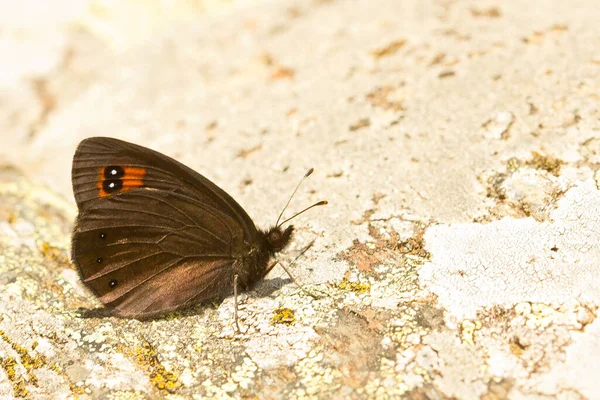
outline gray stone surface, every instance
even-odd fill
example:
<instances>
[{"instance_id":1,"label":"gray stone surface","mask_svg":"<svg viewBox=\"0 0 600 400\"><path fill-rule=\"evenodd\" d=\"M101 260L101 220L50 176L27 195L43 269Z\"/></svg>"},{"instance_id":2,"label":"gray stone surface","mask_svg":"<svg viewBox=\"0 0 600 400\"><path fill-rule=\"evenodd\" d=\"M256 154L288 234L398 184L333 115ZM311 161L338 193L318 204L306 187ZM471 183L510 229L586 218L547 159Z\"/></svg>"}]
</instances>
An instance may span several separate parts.
<instances>
[{"instance_id":1,"label":"gray stone surface","mask_svg":"<svg viewBox=\"0 0 600 400\"><path fill-rule=\"evenodd\" d=\"M595 1L364 1L350 0L234 2L217 1L117 2L60 0L40 9L37 2L0 3L0 304L0 398L330 398L599 399L599 261L600 65L598 12ZM272 224L302 174L311 166L316 171L300 189L288 213L325 197L331 204L297 218L294 242L279 258L289 265L306 244L315 243L291 268L307 288L328 294L318 301L298 290L279 267L255 290L240 297L241 334L234 333L232 297L216 305L203 305L154 321L79 318L78 308L99 305L79 280L69 258L70 231L76 211L70 188L70 162L75 147L82 138L99 135L117 137L160 150L206 175L238 200L261 228Z\"/></svg>"}]
</instances>

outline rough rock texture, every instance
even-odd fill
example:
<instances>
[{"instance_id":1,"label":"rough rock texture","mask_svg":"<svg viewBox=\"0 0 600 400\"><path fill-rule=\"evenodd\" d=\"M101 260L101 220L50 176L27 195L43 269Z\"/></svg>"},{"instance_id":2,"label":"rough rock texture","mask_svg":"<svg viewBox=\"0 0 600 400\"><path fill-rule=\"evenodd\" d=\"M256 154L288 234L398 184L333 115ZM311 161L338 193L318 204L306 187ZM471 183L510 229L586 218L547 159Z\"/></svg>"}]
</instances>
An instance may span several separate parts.
<instances>
[{"instance_id":1,"label":"rough rock texture","mask_svg":"<svg viewBox=\"0 0 600 400\"><path fill-rule=\"evenodd\" d=\"M534 1L335 0L242 2L194 1L153 2L53 1L44 6L33 1L0 3L0 398L303 398L564 399L599 398L600 323L597 319L600 296L600 111L600 33L596 0ZM158 149L206 175L239 200L260 227L271 225L302 174L311 166L317 171L300 189L287 214L324 197L330 204L299 217L293 244L278 258L288 265L310 241L315 244L290 267L307 288L328 294L317 301L293 285L279 267L257 289L241 296L240 321L243 333L234 333L233 298L146 322L109 318L82 319L78 309L98 306L69 261L70 232L76 211L70 188L70 162L75 147L83 137L109 135Z\"/></svg>"}]
</instances>

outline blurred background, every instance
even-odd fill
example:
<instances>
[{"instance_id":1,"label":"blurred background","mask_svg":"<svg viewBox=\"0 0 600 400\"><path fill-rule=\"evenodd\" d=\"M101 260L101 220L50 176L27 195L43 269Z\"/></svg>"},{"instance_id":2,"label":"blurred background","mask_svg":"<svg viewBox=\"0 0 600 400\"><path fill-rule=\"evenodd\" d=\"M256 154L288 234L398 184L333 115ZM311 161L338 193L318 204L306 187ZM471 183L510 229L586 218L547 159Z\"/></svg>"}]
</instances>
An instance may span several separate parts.
<instances>
[{"instance_id":1,"label":"blurred background","mask_svg":"<svg viewBox=\"0 0 600 400\"><path fill-rule=\"evenodd\" d=\"M357 221L376 208L382 216L413 215L421 221L464 222L489 218L489 214L523 216L542 208L550 195L525 207L505 207L505 200L498 203L489 195L498 192L492 180L516 165L557 164L597 159L597 86L600 64L597 48L596 13L590 12L588 1L562 2L415 0L392 1L312 0L299 1L165 0L14 2L3 0L0 9L0 157L39 182L45 182L71 202L70 163L77 142L88 136L113 136L158 149L206 175L238 199L261 224L268 224L301 175L312 166L316 172L296 201L309 203L324 197L336 203L334 211L315 211L315 215L332 217L319 230L336 230L344 238L351 226L342 228L333 222L342 214L346 221ZM560 189L539 172L533 179L550 194ZM511 201L519 205L528 184L524 180Z\"/></svg>"}]
</instances>

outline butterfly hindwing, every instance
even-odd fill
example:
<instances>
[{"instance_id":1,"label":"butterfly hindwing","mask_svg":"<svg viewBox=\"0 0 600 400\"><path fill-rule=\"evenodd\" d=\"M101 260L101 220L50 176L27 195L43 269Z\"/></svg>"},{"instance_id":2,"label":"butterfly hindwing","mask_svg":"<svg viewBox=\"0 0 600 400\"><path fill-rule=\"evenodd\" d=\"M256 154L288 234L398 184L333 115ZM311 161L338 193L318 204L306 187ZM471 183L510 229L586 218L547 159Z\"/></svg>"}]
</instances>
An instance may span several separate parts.
<instances>
[{"instance_id":1,"label":"butterfly hindwing","mask_svg":"<svg viewBox=\"0 0 600 400\"><path fill-rule=\"evenodd\" d=\"M253 222L234 200L210 181L174 160L142 147L110 138L91 138L83 141L75 154L72 173L75 197L80 211L73 234L72 257L79 270L82 280L116 316L147 317L230 292L234 271L233 267L243 255L256 232Z\"/></svg>"},{"instance_id":2,"label":"butterfly hindwing","mask_svg":"<svg viewBox=\"0 0 600 400\"><path fill-rule=\"evenodd\" d=\"M202 269L196 260L191 259L177 264L177 268L171 268L164 273L136 288L135 292L121 298L110 305L114 314L123 317L146 318L168 311L177 309L209 300L216 297L215 293L225 293L230 292L232 285L231 262L224 260L217 260L201 263ZM166 297L164 293L170 293ZM184 279L185 283L180 282Z\"/></svg>"}]
</instances>

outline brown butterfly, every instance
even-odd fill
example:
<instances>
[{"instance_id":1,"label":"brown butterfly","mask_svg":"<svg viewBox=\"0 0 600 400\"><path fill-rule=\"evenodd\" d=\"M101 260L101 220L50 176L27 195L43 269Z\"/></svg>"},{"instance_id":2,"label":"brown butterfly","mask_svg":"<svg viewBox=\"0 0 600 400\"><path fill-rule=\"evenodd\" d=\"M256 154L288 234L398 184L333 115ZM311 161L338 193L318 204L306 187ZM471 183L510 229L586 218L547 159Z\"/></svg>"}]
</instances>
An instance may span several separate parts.
<instances>
[{"instance_id":1,"label":"brown butterfly","mask_svg":"<svg viewBox=\"0 0 600 400\"><path fill-rule=\"evenodd\" d=\"M228 194L203 176L173 159L150 149L113 138L93 137L82 141L75 152L72 168L73 191L79 210L72 237L72 259L78 270L82 281L102 302L108 315L142 319L228 295L235 289L249 290L268 273L275 264L268 265L271 258L289 244L294 227L281 228L289 219L266 230L259 230L243 208ZM323 200L296 214L327 203Z\"/></svg>"}]
</instances>

